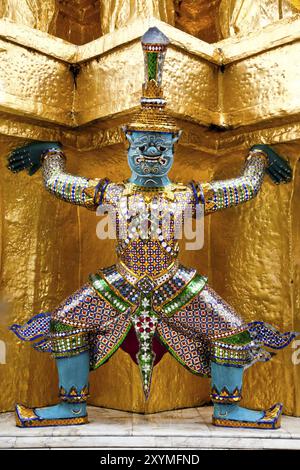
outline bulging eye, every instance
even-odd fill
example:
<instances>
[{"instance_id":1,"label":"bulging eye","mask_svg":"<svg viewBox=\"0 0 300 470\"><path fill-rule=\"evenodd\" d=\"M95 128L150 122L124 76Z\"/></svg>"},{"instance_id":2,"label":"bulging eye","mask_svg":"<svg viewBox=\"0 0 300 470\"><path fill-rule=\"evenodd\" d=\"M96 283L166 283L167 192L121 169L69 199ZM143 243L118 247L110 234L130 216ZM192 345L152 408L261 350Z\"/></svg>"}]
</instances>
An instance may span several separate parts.
<instances>
[{"instance_id":1,"label":"bulging eye","mask_svg":"<svg viewBox=\"0 0 300 470\"><path fill-rule=\"evenodd\" d=\"M166 149L167 148L163 146L159 146L159 150L162 152L164 152Z\"/></svg>"},{"instance_id":2,"label":"bulging eye","mask_svg":"<svg viewBox=\"0 0 300 470\"><path fill-rule=\"evenodd\" d=\"M142 152L146 150L146 145L142 145L144 146L139 146L139 150Z\"/></svg>"}]
</instances>

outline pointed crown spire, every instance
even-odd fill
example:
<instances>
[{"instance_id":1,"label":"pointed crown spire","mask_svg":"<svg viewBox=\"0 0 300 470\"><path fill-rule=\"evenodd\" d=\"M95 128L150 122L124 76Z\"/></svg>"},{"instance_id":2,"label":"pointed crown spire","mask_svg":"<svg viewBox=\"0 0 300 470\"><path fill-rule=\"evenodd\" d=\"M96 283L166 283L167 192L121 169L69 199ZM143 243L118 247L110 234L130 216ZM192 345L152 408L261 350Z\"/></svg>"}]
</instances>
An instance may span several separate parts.
<instances>
[{"instance_id":1,"label":"pointed crown spire","mask_svg":"<svg viewBox=\"0 0 300 470\"><path fill-rule=\"evenodd\" d=\"M178 132L178 128L173 118L165 112L166 102L163 95L162 82L163 69L167 48L170 40L156 27L152 27L146 31L141 40L144 56L144 71L145 75L144 82L142 89L141 106L140 110L134 115L132 121L126 126L126 130L131 131L146 131L169 132Z\"/></svg>"}]
</instances>

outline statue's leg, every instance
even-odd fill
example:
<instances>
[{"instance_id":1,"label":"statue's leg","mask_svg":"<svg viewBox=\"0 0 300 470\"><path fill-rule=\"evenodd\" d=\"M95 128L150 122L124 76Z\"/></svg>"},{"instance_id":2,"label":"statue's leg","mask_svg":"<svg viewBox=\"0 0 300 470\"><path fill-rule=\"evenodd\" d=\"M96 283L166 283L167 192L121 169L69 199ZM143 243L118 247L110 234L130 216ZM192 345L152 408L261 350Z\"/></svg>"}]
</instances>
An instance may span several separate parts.
<instances>
[{"instance_id":1,"label":"statue's leg","mask_svg":"<svg viewBox=\"0 0 300 470\"><path fill-rule=\"evenodd\" d=\"M59 393L60 403L56 405L40 408L29 408L19 404L16 405L16 424L20 427L32 427L82 424L87 423L86 401L88 396L88 387L89 365L88 337L86 333L78 330L73 330L69 327L62 325L61 332L52 332L51 341L52 342L53 354L56 358L57 367L59 379ZM55 322L56 328L60 324Z\"/></svg>"},{"instance_id":2,"label":"statue's leg","mask_svg":"<svg viewBox=\"0 0 300 470\"><path fill-rule=\"evenodd\" d=\"M233 427L258 428L268 428L272 429L280 427L280 420L282 409L282 405L278 403L274 405L269 409L265 411L257 411L246 408L240 406L239 403L242 398L242 388L244 368L247 362L251 362L251 348L252 340L250 335L246 330L244 332L225 339L220 339L212 344L211 377L211 398L214 404L213 420L213 424L218 426Z\"/></svg>"}]
</instances>

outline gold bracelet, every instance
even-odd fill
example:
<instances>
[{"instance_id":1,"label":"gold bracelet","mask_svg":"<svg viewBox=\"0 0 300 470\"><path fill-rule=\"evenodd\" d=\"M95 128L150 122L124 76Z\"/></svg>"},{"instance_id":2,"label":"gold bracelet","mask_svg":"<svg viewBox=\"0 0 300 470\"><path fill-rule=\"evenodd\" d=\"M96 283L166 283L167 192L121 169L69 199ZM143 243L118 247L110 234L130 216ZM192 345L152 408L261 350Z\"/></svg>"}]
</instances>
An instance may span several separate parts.
<instances>
[{"instance_id":1,"label":"gold bracelet","mask_svg":"<svg viewBox=\"0 0 300 470\"><path fill-rule=\"evenodd\" d=\"M265 161L265 165L268 166L269 166L269 158L267 154L263 151L259 149L252 149L254 150L250 150L249 154L246 160L248 160L253 156L261 156L263 157Z\"/></svg>"},{"instance_id":2,"label":"gold bracelet","mask_svg":"<svg viewBox=\"0 0 300 470\"><path fill-rule=\"evenodd\" d=\"M43 163L46 157L50 157L59 155L60 156L66 161L66 157L62 151L63 150L53 149L50 149L43 151L41 155L41 163Z\"/></svg>"}]
</instances>

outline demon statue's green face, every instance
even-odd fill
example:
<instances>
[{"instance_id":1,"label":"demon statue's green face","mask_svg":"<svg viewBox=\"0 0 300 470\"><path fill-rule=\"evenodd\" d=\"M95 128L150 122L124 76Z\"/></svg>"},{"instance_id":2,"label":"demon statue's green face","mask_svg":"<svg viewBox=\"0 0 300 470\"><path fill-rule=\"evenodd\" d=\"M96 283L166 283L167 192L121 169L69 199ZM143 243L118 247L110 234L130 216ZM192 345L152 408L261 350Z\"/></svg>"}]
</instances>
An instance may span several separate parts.
<instances>
[{"instance_id":1,"label":"demon statue's green face","mask_svg":"<svg viewBox=\"0 0 300 470\"><path fill-rule=\"evenodd\" d=\"M126 131L126 136L129 142L128 157L129 166L132 172L130 181L141 186L164 186L170 183L168 176L168 172L172 166L174 158L174 143L178 141L181 133L172 134L174 133L154 132L148 132L137 131L130 133Z\"/></svg>"}]
</instances>

